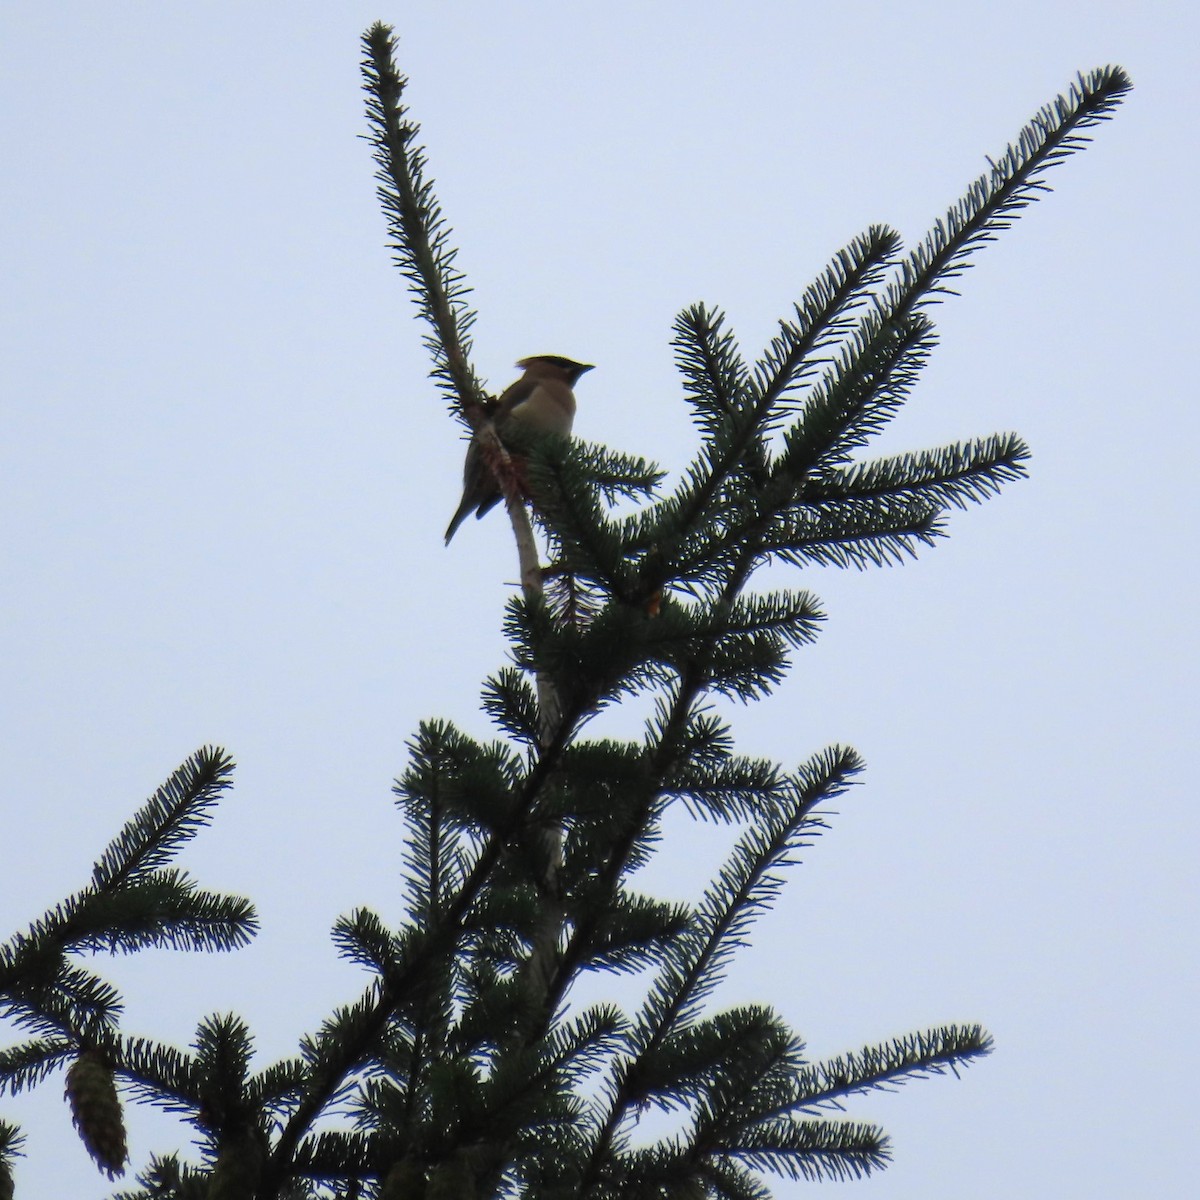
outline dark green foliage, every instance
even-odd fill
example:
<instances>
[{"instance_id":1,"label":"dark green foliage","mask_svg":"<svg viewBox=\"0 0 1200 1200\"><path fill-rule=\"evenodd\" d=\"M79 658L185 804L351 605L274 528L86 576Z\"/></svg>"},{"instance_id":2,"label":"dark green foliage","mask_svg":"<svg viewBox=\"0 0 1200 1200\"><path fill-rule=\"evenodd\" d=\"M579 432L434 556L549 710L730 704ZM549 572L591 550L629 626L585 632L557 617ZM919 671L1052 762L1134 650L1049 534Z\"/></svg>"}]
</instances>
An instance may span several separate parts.
<instances>
[{"instance_id":1,"label":"dark green foliage","mask_svg":"<svg viewBox=\"0 0 1200 1200\"><path fill-rule=\"evenodd\" d=\"M219 748L204 747L184 763L129 822L97 862L93 871L93 882L99 890L111 890L114 886L135 881L166 865L186 842L210 822L216 803L231 784L233 761Z\"/></svg>"},{"instance_id":2,"label":"dark green foliage","mask_svg":"<svg viewBox=\"0 0 1200 1200\"><path fill-rule=\"evenodd\" d=\"M1012 433L871 460L858 457L906 401L936 340L927 312L985 244L1045 187L1044 172L1077 147L1130 86L1120 69L1090 73L1044 111L907 257L892 229L875 225L835 254L758 361L746 360L720 311L696 304L677 317L673 345L699 444L677 482L636 455L551 437L529 447L528 484L551 557L544 590L530 582L503 615L513 661L485 682L481 707L505 740L482 741L443 719L421 723L394 791L404 826L402 916L397 920L360 907L337 921L336 952L366 972L366 985L281 1062L255 1067L250 1029L233 1014L203 1018L187 1051L119 1032L121 996L77 957L146 948L234 949L256 930L248 902L203 891L171 863L228 787L232 764L220 750L200 750L144 806L97 862L91 882L0 949L0 1007L26 1039L0 1052L0 1088L14 1094L72 1063L105 1064L134 1099L175 1113L191 1128L195 1161L156 1155L120 1200L345 1197L415 1200L523 1195L544 1200L763 1200L768 1175L790 1180L855 1179L887 1165L890 1147L879 1128L837 1115L854 1095L961 1068L991 1050L979 1026L936 1027L820 1062L767 1003L719 1009L714 995L759 915L777 900L785 872L826 828L828 805L855 783L863 764L852 748L829 746L795 768L738 754L714 698L766 698L825 619L816 598L776 570L769 591L752 589L761 566L886 565L922 551L945 533L948 512L988 498L1024 473L1027 447ZM458 416L487 405L469 359L473 316L394 66L391 31L377 24L364 37L368 115L392 251L429 324L433 375ZM642 892L636 873L654 857L670 806L730 828L727 861L697 899L670 903ZM607 709L634 696L646 711L639 732L619 737L599 727ZM0 1122L0 1200L18 1144L15 1128ZM626 1004L594 1000L619 983Z\"/></svg>"},{"instance_id":3,"label":"dark green foliage","mask_svg":"<svg viewBox=\"0 0 1200 1200\"><path fill-rule=\"evenodd\" d=\"M14 1194L13 1159L21 1155L22 1138L16 1127L4 1121L0 1121L0 1200L13 1200Z\"/></svg>"}]
</instances>

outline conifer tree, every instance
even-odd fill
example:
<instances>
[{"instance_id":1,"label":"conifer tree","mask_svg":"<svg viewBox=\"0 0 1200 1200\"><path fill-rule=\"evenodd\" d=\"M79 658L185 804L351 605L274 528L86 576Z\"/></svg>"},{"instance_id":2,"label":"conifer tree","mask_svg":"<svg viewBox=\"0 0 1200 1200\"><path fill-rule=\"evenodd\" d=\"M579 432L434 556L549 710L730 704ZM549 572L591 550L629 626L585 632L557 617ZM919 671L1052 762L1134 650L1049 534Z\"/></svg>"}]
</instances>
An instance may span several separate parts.
<instances>
[{"instance_id":1,"label":"conifer tree","mask_svg":"<svg viewBox=\"0 0 1200 1200\"><path fill-rule=\"evenodd\" d=\"M861 452L905 402L935 341L930 312L977 252L1045 189L1046 171L1081 146L1131 86L1120 68L1093 70L1042 110L916 247L905 250L893 230L875 225L837 252L757 361L746 360L720 311L698 304L678 315L673 342L699 447L678 482L637 456L561 437L505 446L490 423L494 405L471 365L469 292L430 182L387 27L377 24L364 35L364 77L379 186L396 259L428 324L432 375L455 417L470 427L504 492L521 560L521 588L503 617L514 660L485 681L482 705L500 737L481 742L444 718L420 725L394 792L406 826L404 918L397 925L364 908L337 921L336 948L367 971L370 983L282 1061L252 1070L252 1032L233 1014L204 1017L187 1051L122 1032L117 990L77 958L82 952L235 949L257 930L249 901L205 891L170 862L211 817L233 767L223 750L199 750L151 797L99 859L88 884L0 948L0 1008L27 1036L0 1052L0 1088L12 1095L63 1070L73 1118L99 1168L114 1177L126 1168L124 1123L118 1092L177 1114L192 1132L192 1152L155 1155L117 1197L269 1200L306 1197L460 1200L505 1195L567 1200L767 1196L766 1176L806 1181L863 1176L887 1164L890 1145L879 1127L838 1114L861 1093L963 1068L991 1050L989 1034L973 1023L927 1028L817 1062L768 1001L716 1011L710 996L801 849L825 829L822 812L857 779L863 763L850 746L828 746L794 767L740 754L713 698L765 701L823 620L817 597L791 582L806 565L881 566L921 552L943 535L946 512L984 500L1023 474L1028 448L1014 433L871 460ZM656 853L664 814L674 806L731 830L726 862L694 904L668 903L638 891L634 873ZM577 983L604 973L627 973L642 985L635 1004L572 1003ZM639 737L601 736L601 713L636 696L650 698ZM0 1200L10 1194L19 1129L0 1121ZM769 591L755 587L767 564L782 564ZM668 1115L648 1133L639 1121L652 1107Z\"/></svg>"}]
</instances>

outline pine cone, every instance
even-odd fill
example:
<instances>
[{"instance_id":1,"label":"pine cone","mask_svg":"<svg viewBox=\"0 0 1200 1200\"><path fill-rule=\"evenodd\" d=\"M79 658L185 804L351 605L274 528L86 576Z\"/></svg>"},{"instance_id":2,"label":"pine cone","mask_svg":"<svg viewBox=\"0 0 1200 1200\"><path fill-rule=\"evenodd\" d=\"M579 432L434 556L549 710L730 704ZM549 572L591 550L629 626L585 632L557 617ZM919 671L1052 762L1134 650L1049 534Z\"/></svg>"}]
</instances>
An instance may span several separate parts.
<instances>
[{"instance_id":1,"label":"pine cone","mask_svg":"<svg viewBox=\"0 0 1200 1200\"><path fill-rule=\"evenodd\" d=\"M116 1089L113 1071L100 1051L83 1051L67 1073L65 1094L70 1104L74 1123L87 1149L99 1167L111 1178L122 1174L127 1157L127 1147L122 1108Z\"/></svg>"}]
</instances>

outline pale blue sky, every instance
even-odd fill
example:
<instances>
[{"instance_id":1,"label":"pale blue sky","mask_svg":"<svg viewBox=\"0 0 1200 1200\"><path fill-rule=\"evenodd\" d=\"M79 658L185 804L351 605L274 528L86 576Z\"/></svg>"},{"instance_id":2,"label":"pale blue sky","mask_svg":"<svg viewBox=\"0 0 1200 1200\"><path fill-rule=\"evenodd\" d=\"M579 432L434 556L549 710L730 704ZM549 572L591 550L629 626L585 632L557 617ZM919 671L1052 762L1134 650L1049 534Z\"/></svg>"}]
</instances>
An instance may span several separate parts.
<instances>
[{"instance_id":1,"label":"pale blue sky","mask_svg":"<svg viewBox=\"0 0 1200 1200\"><path fill-rule=\"evenodd\" d=\"M148 954L110 964L129 1001L126 1028L185 1044L206 1012L236 1009L255 1027L263 1060L282 1054L362 982L329 945L332 920L362 902L396 915L401 827L388 792L419 718L445 715L480 733L478 682L504 658L500 610L516 567L503 517L468 523L448 551L440 537L457 499L461 444L431 384L412 307L388 256L363 129L358 36L375 17L395 24L436 181L480 309L475 362L495 388L527 353L558 352L599 364L580 384L577 433L681 468L694 442L666 343L676 311L701 298L722 307L751 355L833 252L872 221L888 221L912 242L1077 70L1120 61L1136 90L1087 151L1055 171L1055 190L975 262L958 298L934 313L943 341L914 399L879 449L917 448L1011 427L1033 443L1032 479L952 522L953 538L912 565L873 574L808 573L831 619L774 698L733 716L741 748L795 763L833 739L857 746L870 768L742 958L724 997L772 1001L823 1056L945 1020L981 1020L997 1037L997 1053L965 1075L858 1100L849 1111L894 1135L895 1166L843 1191L857 1198L1186 1195L1194 1188L1196 947L1194 373L1198 20L1192 6L1101 3L662 3L55 5L8 1L0 12L3 320L0 324L0 739L6 836L0 844L0 929L15 930L86 879L90 863L131 812L195 747L216 741L240 762L233 795L183 860L204 884L253 896L265 931L248 951L222 958ZM0 1108L30 1133L17 1196L105 1196L52 1082ZM714 842L679 822L654 873L663 892L691 895ZM180 1143L169 1120L134 1117L134 1160Z\"/></svg>"}]
</instances>

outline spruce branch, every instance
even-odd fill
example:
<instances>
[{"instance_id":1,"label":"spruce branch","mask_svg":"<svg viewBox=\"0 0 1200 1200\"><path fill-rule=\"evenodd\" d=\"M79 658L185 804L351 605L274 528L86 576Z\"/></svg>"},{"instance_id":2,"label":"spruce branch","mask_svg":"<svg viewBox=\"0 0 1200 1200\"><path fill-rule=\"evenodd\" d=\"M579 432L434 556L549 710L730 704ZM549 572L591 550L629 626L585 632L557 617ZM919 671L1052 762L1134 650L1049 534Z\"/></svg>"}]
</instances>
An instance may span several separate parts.
<instances>
[{"instance_id":1,"label":"spruce branch","mask_svg":"<svg viewBox=\"0 0 1200 1200\"><path fill-rule=\"evenodd\" d=\"M96 975L60 958L54 973L31 980L22 978L0 990L0 1014L9 1018L20 1028L46 1038L66 1037L80 1044L93 1044L115 1028L123 1008L122 998L116 989Z\"/></svg>"},{"instance_id":2,"label":"spruce branch","mask_svg":"<svg viewBox=\"0 0 1200 1200\"><path fill-rule=\"evenodd\" d=\"M192 1053L147 1038L127 1035L115 1035L104 1047L115 1068L126 1081L134 1098L193 1120L202 1108L201 1073Z\"/></svg>"},{"instance_id":3,"label":"spruce branch","mask_svg":"<svg viewBox=\"0 0 1200 1200\"><path fill-rule=\"evenodd\" d=\"M843 248L795 307L795 321L780 321L780 331L755 371L752 384L720 314L710 314L702 305L684 311L675 324L677 361L688 385L687 393L707 433L705 452L668 511L673 523L688 529L699 526L730 475L739 468L761 473L766 467L765 435L782 418L786 399L820 363L811 356L841 339L853 325L853 315L892 262L899 247L899 235L883 226L875 226Z\"/></svg>"},{"instance_id":4,"label":"spruce branch","mask_svg":"<svg viewBox=\"0 0 1200 1200\"><path fill-rule=\"evenodd\" d=\"M824 824L811 815L816 805L841 794L863 767L857 755L847 748L833 747L806 763L789 782L789 803L775 811L762 826L749 829L703 901L687 934L680 938L660 972L630 1033L629 1048L619 1059L608 1094L606 1112L595 1133L586 1178L597 1182L604 1174L621 1124L649 1095L648 1081L662 1077L662 1049L674 1035L696 1023L701 1003L716 985L732 951L740 944L753 917L772 902L782 882L778 873ZM668 1085L681 1090L683 1080L677 1075ZM730 1066L728 1055L721 1060L727 1070Z\"/></svg>"},{"instance_id":5,"label":"spruce branch","mask_svg":"<svg viewBox=\"0 0 1200 1200\"><path fill-rule=\"evenodd\" d=\"M453 410L474 429L483 421L484 391L469 361L471 345L468 333L476 318L465 301L470 290L455 263L457 252L449 246L449 231L426 174L426 152L417 143L420 127L412 121L402 100L407 81L394 67L396 40L390 27L377 21L363 34L363 73L374 158L377 165L378 197L388 221L396 263L410 284L421 316L432 326L432 334L423 339L433 361L432 376L450 400Z\"/></svg>"},{"instance_id":6,"label":"spruce branch","mask_svg":"<svg viewBox=\"0 0 1200 1200\"><path fill-rule=\"evenodd\" d=\"M915 557L921 546L930 546L945 533L941 507L921 497L899 497L876 502L849 501L797 506L790 513L774 521L756 549L762 557L772 556L793 566L815 565L860 568L896 565Z\"/></svg>"},{"instance_id":7,"label":"spruce branch","mask_svg":"<svg viewBox=\"0 0 1200 1200\"><path fill-rule=\"evenodd\" d=\"M846 1096L871 1090L887 1090L912 1080L949 1072L955 1074L962 1068L992 1052L992 1038L978 1024L941 1026L895 1039L891 1042L869 1046L804 1068L799 1072L795 1100L786 1107L790 1111L812 1111L828 1106L838 1106Z\"/></svg>"},{"instance_id":8,"label":"spruce branch","mask_svg":"<svg viewBox=\"0 0 1200 1200\"><path fill-rule=\"evenodd\" d=\"M86 895L68 923L72 949L134 952L151 946L200 951L228 951L247 945L259 928L253 908L247 900L204 891L186 873L176 870L160 870L139 875L136 883L124 886L110 895Z\"/></svg>"},{"instance_id":9,"label":"spruce branch","mask_svg":"<svg viewBox=\"0 0 1200 1200\"><path fill-rule=\"evenodd\" d=\"M279 1122L293 1110L298 1095L304 1086L305 1064L300 1058L288 1058L271 1064L255 1073L247 1083L246 1092L249 1103L254 1109Z\"/></svg>"},{"instance_id":10,"label":"spruce branch","mask_svg":"<svg viewBox=\"0 0 1200 1200\"><path fill-rule=\"evenodd\" d=\"M882 303L892 319L902 318L918 307L939 302L944 295L955 294L947 284L969 266L971 254L1009 227L1019 213L1051 188L1045 181L1046 172L1089 143L1089 130L1111 116L1133 85L1127 73L1119 66L1107 66L1079 75L1068 91L1040 109L985 175L981 175L933 227L900 268L898 278L889 285Z\"/></svg>"},{"instance_id":11,"label":"spruce branch","mask_svg":"<svg viewBox=\"0 0 1200 1200\"><path fill-rule=\"evenodd\" d=\"M24 1139L18 1127L0 1119L0 1200L13 1200L14 1193L13 1176L13 1160L23 1154Z\"/></svg>"},{"instance_id":12,"label":"spruce branch","mask_svg":"<svg viewBox=\"0 0 1200 1200\"><path fill-rule=\"evenodd\" d=\"M769 1008L757 1004L733 1009L677 1025L634 1065L623 1086L629 1095L667 1111L680 1108L709 1109L709 1124L724 1119L731 1111L730 1101L782 1060L799 1057L799 1043Z\"/></svg>"},{"instance_id":13,"label":"spruce branch","mask_svg":"<svg viewBox=\"0 0 1200 1200\"><path fill-rule=\"evenodd\" d=\"M892 1158L889 1141L876 1125L847 1121L780 1120L750 1127L737 1137L715 1147L712 1152L714 1158L738 1163L760 1173L770 1173L796 1182L842 1181L862 1178L887 1166Z\"/></svg>"},{"instance_id":14,"label":"spruce branch","mask_svg":"<svg viewBox=\"0 0 1200 1200\"><path fill-rule=\"evenodd\" d=\"M700 1169L699 1181L692 1183L684 1193L693 1197L701 1195L718 1200L771 1200L772 1194L760 1177L751 1170L729 1158L712 1160Z\"/></svg>"},{"instance_id":15,"label":"spruce branch","mask_svg":"<svg viewBox=\"0 0 1200 1200\"><path fill-rule=\"evenodd\" d=\"M635 1041L650 1048L679 1024L685 1024L697 1016L699 1005L717 984L733 951L742 944L752 920L772 904L782 884L780 870L795 863L795 855L826 827L824 821L813 815L814 808L844 793L864 767L860 758L851 748L834 746L813 757L788 780L786 801L745 833L697 909L690 935L682 940L652 988L636 1026Z\"/></svg>"},{"instance_id":16,"label":"spruce branch","mask_svg":"<svg viewBox=\"0 0 1200 1200\"><path fill-rule=\"evenodd\" d=\"M846 463L851 453L866 443L894 417L911 390L935 343L931 322L919 315L888 319L874 312L865 316L820 381L806 397L799 419L787 430L778 470L800 487L811 472Z\"/></svg>"},{"instance_id":17,"label":"spruce branch","mask_svg":"<svg viewBox=\"0 0 1200 1200\"><path fill-rule=\"evenodd\" d=\"M951 444L932 450L904 454L827 470L810 478L804 489L805 507L832 500L872 501L894 497L921 498L938 505L952 505L964 510L970 502L980 502L997 493L1003 485L1024 477L1030 453L1027 444L1017 434L1007 433Z\"/></svg>"},{"instance_id":18,"label":"spruce branch","mask_svg":"<svg viewBox=\"0 0 1200 1200\"><path fill-rule=\"evenodd\" d=\"M341 956L382 976L393 973L397 968L400 956L400 946L396 936L376 913L366 909L360 909L337 919L331 937Z\"/></svg>"},{"instance_id":19,"label":"spruce branch","mask_svg":"<svg viewBox=\"0 0 1200 1200\"><path fill-rule=\"evenodd\" d=\"M612 907L595 929L586 955L580 966L590 970L599 969L616 973L639 972L656 964L678 938L685 934L693 917L689 908L681 904L669 904L626 891L621 894L619 905Z\"/></svg>"},{"instance_id":20,"label":"spruce branch","mask_svg":"<svg viewBox=\"0 0 1200 1200\"><path fill-rule=\"evenodd\" d=\"M675 320L673 341L676 366L684 380L684 394L701 429L710 437L718 436L730 417L743 402L749 386L750 374L733 334L726 326L724 314L703 304L695 304L683 310Z\"/></svg>"},{"instance_id":21,"label":"spruce branch","mask_svg":"<svg viewBox=\"0 0 1200 1200\"><path fill-rule=\"evenodd\" d=\"M660 589L669 583L713 591L726 602L738 594L757 565L775 553L792 548L780 542L780 534L788 535L788 516L804 495L805 482L811 474L837 468L895 415L914 384L934 342L930 323L920 315L889 321L873 311L865 315L842 342L838 354L804 401L800 413L785 433L783 449L766 472L746 486L720 493L721 504L699 521L697 512L674 533L670 552L657 557L647 587ZM890 561L891 554L877 555L870 542L909 532L882 525L875 531L860 521L863 548L845 546L846 561ZM644 524L627 523L628 530L641 542L658 534ZM687 507L676 497L661 510L680 521ZM938 512L929 506L923 524L929 537ZM694 466L692 485L703 487L704 470Z\"/></svg>"},{"instance_id":22,"label":"spruce branch","mask_svg":"<svg viewBox=\"0 0 1200 1200\"><path fill-rule=\"evenodd\" d=\"M377 1162L378 1153L370 1138L359 1134L339 1130L325 1131L305 1139L297 1148L293 1164L296 1174L317 1182L326 1182L351 1180L361 1184L379 1174Z\"/></svg>"},{"instance_id":23,"label":"spruce branch","mask_svg":"<svg viewBox=\"0 0 1200 1200\"><path fill-rule=\"evenodd\" d=\"M715 762L708 762L695 758L680 760L664 785L664 795L683 801L693 818L727 822L756 820L781 802L785 781L777 765L767 760L728 755Z\"/></svg>"},{"instance_id":24,"label":"spruce branch","mask_svg":"<svg viewBox=\"0 0 1200 1200\"><path fill-rule=\"evenodd\" d=\"M378 21L364 33L362 69L378 184L377 194L388 220L396 263L408 281L420 314L434 330L424 341L432 360L431 374L451 403L451 409L479 440L485 462L500 482L517 544L523 588L529 596L541 594L541 578L536 545L519 482L509 453L496 435L482 385L470 362L470 329L477 317L465 302L470 290L455 263L458 252L449 243L450 232L426 174L426 151L417 144L419 126L412 121L402 100L407 81L394 67L396 40L390 27ZM559 717L557 698L544 680L539 680L544 742L549 742Z\"/></svg>"},{"instance_id":25,"label":"spruce branch","mask_svg":"<svg viewBox=\"0 0 1200 1200\"><path fill-rule=\"evenodd\" d=\"M854 239L836 254L823 273L807 289L795 307L795 321L780 321L780 330L755 370L755 390L760 398L756 406L762 418L772 423L779 419L780 403L820 367L821 359L813 355L837 344L856 327L856 314L873 295L873 291L896 260L901 247L900 235L885 225L875 225Z\"/></svg>"},{"instance_id":26,"label":"spruce branch","mask_svg":"<svg viewBox=\"0 0 1200 1200\"><path fill-rule=\"evenodd\" d=\"M220 747L204 746L183 763L134 816L96 862L93 871L93 883L98 890L109 891L125 886L168 864L186 842L211 822L215 807L232 782L233 760Z\"/></svg>"},{"instance_id":27,"label":"spruce branch","mask_svg":"<svg viewBox=\"0 0 1200 1200\"><path fill-rule=\"evenodd\" d=\"M136 1176L137 1190L122 1190L113 1194L111 1200L210 1200L207 1173L199 1169L180 1162L176 1154L161 1156L152 1154L147 1168Z\"/></svg>"},{"instance_id":28,"label":"spruce branch","mask_svg":"<svg viewBox=\"0 0 1200 1200\"><path fill-rule=\"evenodd\" d=\"M15 1095L40 1083L57 1069L67 1063L77 1052L77 1044L70 1040L59 1037L44 1037L36 1040L17 1044L0 1050L0 1092Z\"/></svg>"}]
</instances>

